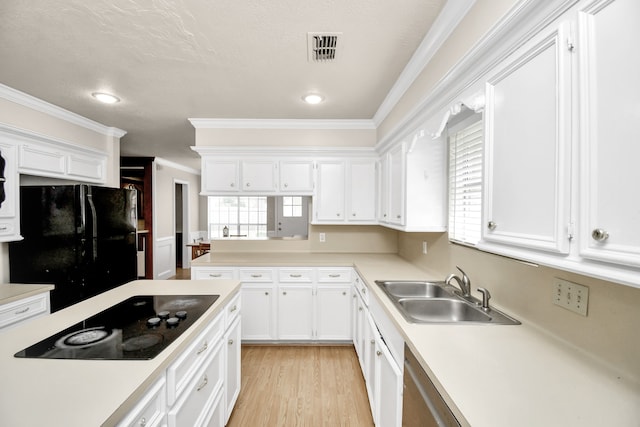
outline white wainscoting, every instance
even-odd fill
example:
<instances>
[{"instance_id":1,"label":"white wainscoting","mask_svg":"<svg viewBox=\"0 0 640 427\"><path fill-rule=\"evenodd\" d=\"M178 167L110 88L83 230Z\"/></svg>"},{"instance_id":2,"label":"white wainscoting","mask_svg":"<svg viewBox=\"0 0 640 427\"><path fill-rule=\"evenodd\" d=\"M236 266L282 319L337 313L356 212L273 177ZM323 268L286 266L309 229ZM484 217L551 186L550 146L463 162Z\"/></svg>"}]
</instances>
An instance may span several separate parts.
<instances>
[{"instance_id":1,"label":"white wainscoting","mask_svg":"<svg viewBox=\"0 0 640 427\"><path fill-rule=\"evenodd\" d=\"M175 237L170 236L168 237L159 238L155 240L154 261L155 279L167 279L176 275L175 246Z\"/></svg>"}]
</instances>

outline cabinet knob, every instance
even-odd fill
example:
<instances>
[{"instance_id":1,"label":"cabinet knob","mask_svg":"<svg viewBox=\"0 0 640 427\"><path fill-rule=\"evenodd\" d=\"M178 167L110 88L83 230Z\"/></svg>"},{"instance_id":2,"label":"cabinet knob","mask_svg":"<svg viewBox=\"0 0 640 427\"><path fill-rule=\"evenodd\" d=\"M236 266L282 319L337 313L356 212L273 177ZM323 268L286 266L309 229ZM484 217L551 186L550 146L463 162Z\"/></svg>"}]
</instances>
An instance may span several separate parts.
<instances>
[{"instance_id":1,"label":"cabinet knob","mask_svg":"<svg viewBox=\"0 0 640 427\"><path fill-rule=\"evenodd\" d=\"M286 291L283 291L283 295L287 295Z\"/></svg>"},{"instance_id":2,"label":"cabinet knob","mask_svg":"<svg viewBox=\"0 0 640 427\"><path fill-rule=\"evenodd\" d=\"M229 345L233 345L234 342L233 339L230 339L228 342Z\"/></svg>"},{"instance_id":3,"label":"cabinet knob","mask_svg":"<svg viewBox=\"0 0 640 427\"><path fill-rule=\"evenodd\" d=\"M593 230L591 235L593 239L599 242L602 242L608 239L609 235L607 231L603 229L598 228Z\"/></svg>"},{"instance_id":4,"label":"cabinet knob","mask_svg":"<svg viewBox=\"0 0 640 427\"><path fill-rule=\"evenodd\" d=\"M370 342L370 344L375 344L375 340L373 339L371 339Z\"/></svg>"},{"instance_id":5,"label":"cabinet knob","mask_svg":"<svg viewBox=\"0 0 640 427\"><path fill-rule=\"evenodd\" d=\"M355 217L356 217L356 213L352 213L352 216Z\"/></svg>"},{"instance_id":6,"label":"cabinet knob","mask_svg":"<svg viewBox=\"0 0 640 427\"><path fill-rule=\"evenodd\" d=\"M401 217L401 215L397 215L397 219L400 219Z\"/></svg>"},{"instance_id":7,"label":"cabinet knob","mask_svg":"<svg viewBox=\"0 0 640 427\"><path fill-rule=\"evenodd\" d=\"M268 296L269 294L269 292L265 292L265 295Z\"/></svg>"},{"instance_id":8,"label":"cabinet knob","mask_svg":"<svg viewBox=\"0 0 640 427\"><path fill-rule=\"evenodd\" d=\"M197 389L197 391L201 391L208 383L208 378L206 374L203 378L202 382L200 384Z\"/></svg>"},{"instance_id":9,"label":"cabinet knob","mask_svg":"<svg viewBox=\"0 0 640 427\"><path fill-rule=\"evenodd\" d=\"M495 230L495 229L497 226L497 224L493 221L489 221L487 224L487 228L490 230Z\"/></svg>"},{"instance_id":10,"label":"cabinet knob","mask_svg":"<svg viewBox=\"0 0 640 427\"><path fill-rule=\"evenodd\" d=\"M288 186L287 182L286 184L285 182L284 187L287 188Z\"/></svg>"},{"instance_id":11,"label":"cabinet knob","mask_svg":"<svg viewBox=\"0 0 640 427\"><path fill-rule=\"evenodd\" d=\"M236 185L234 183L230 183L230 187L234 188L233 187Z\"/></svg>"},{"instance_id":12,"label":"cabinet knob","mask_svg":"<svg viewBox=\"0 0 640 427\"><path fill-rule=\"evenodd\" d=\"M343 290L342 295L346 295L345 296L348 294L346 293L348 292L344 291Z\"/></svg>"},{"instance_id":13,"label":"cabinet knob","mask_svg":"<svg viewBox=\"0 0 640 427\"><path fill-rule=\"evenodd\" d=\"M340 217L340 213L335 214L338 216L336 217Z\"/></svg>"},{"instance_id":14,"label":"cabinet knob","mask_svg":"<svg viewBox=\"0 0 640 427\"><path fill-rule=\"evenodd\" d=\"M377 350L379 351L376 351L376 355L379 356L381 356L382 352L381 354L381 351Z\"/></svg>"},{"instance_id":15,"label":"cabinet knob","mask_svg":"<svg viewBox=\"0 0 640 427\"><path fill-rule=\"evenodd\" d=\"M361 307L359 307L359 311L363 311L363 308Z\"/></svg>"},{"instance_id":16,"label":"cabinet knob","mask_svg":"<svg viewBox=\"0 0 640 427\"><path fill-rule=\"evenodd\" d=\"M237 306L235 304L230 310L230 312L233 312L237 310Z\"/></svg>"},{"instance_id":17,"label":"cabinet knob","mask_svg":"<svg viewBox=\"0 0 640 427\"><path fill-rule=\"evenodd\" d=\"M144 417L140 419L139 424L141 427L145 427L147 424L146 418Z\"/></svg>"}]
</instances>

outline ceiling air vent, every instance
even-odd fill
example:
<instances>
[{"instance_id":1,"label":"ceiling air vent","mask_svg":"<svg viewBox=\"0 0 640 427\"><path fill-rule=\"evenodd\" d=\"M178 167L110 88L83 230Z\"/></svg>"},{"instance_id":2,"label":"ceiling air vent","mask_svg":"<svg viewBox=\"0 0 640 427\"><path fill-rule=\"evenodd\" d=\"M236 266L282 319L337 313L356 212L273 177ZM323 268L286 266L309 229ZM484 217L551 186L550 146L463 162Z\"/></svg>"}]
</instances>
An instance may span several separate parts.
<instances>
[{"instance_id":1,"label":"ceiling air vent","mask_svg":"<svg viewBox=\"0 0 640 427\"><path fill-rule=\"evenodd\" d=\"M330 62L337 59L338 49L337 51L339 37L343 33L308 33L308 60L311 62Z\"/></svg>"}]
</instances>

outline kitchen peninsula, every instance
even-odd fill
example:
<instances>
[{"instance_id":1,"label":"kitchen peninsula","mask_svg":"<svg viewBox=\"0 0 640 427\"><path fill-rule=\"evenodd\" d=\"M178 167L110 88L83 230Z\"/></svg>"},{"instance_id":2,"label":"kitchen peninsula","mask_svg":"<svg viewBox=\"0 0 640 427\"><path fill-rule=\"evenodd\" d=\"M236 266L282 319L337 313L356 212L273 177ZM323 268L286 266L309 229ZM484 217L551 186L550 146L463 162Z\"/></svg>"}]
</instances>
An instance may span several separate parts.
<instances>
[{"instance_id":1,"label":"kitchen peninsula","mask_svg":"<svg viewBox=\"0 0 640 427\"><path fill-rule=\"evenodd\" d=\"M3 386L0 395L0 424L9 426L59 425L79 426L117 425L146 395L150 389L164 383L165 374L176 365L183 367L188 365L180 364L196 343L202 333L209 333L214 326L219 328L216 338L221 340L226 321L238 326L239 304L235 304L240 282L233 280L201 281L176 280L168 281L134 281L67 308L2 333L0 339L1 379ZM49 336L132 297L138 295L220 295L213 304L187 329L156 357L148 360L82 360L30 358L15 358L14 354ZM208 342L210 352L225 348ZM233 317L223 309L231 304ZM163 387L159 401L166 401ZM178 389L182 392L189 387L183 383ZM179 403L182 397L175 392L174 399ZM207 355L204 364L216 357Z\"/></svg>"},{"instance_id":2,"label":"kitchen peninsula","mask_svg":"<svg viewBox=\"0 0 640 427\"><path fill-rule=\"evenodd\" d=\"M637 378L622 375L584 352L562 341L528 321L522 313L505 311L523 323L517 326L489 325L429 325L408 323L376 284L375 280L444 280L446 272L422 269L394 254L338 253L214 252L199 257L192 262L192 276L209 272L213 277L221 274L239 278L239 272L258 268L265 269L319 268L352 267L365 282L370 300L375 300L414 353L462 425L476 427L547 426L596 426L609 425L632 426L640 425L640 386Z\"/></svg>"}]
</instances>

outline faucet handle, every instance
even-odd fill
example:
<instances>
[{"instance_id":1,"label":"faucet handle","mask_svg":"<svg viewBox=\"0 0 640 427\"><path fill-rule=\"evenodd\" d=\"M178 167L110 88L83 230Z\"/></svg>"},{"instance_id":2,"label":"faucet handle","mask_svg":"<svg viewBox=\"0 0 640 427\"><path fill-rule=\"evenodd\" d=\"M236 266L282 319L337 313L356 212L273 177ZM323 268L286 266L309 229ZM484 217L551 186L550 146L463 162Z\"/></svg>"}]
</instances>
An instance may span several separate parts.
<instances>
[{"instance_id":1,"label":"faucet handle","mask_svg":"<svg viewBox=\"0 0 640 427\"><path fill-rule=\"evenodd\" d=\"M462 273L462 280L463 280L465 284L470 286L470 279L464 271L458 266L455 267Z\"/></svg>"},{"instance_id":2,"label":"faucet handle","mask_svg":"<svg viewBox=\"0 0 640 427\"><path fill-rule=\"evenodd\" d=\"M482 293L482 309L486 311L490 310L489 303L491 296L490 292L485 288L478 288L477 291L481 293Z\"/></svg>"}]
</instances>

